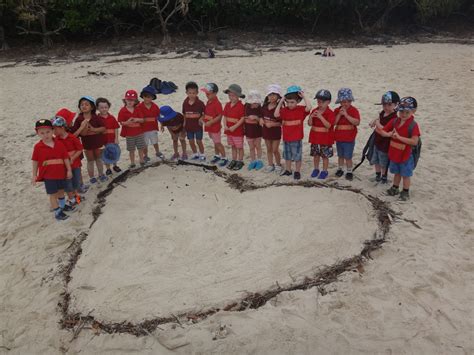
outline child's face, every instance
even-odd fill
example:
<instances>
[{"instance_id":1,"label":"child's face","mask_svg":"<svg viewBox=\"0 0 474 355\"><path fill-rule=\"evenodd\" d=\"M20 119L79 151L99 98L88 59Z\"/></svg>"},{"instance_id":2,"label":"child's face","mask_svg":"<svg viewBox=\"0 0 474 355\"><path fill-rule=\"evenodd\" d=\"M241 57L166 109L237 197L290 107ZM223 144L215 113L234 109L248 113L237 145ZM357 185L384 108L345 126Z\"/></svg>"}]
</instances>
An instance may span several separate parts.
<instances>
[{"instance_id":1,"label":"child's face","mask_svg":"<svg viewBox=\"0 0 474 355\"><path fill-rule=\"evenodd\" d=\"M198 90L196 89L191 89L193 88L186 90L186 94L189 99L193 101L198 97Z\"/></svg>"},{"instance_id":2,"label":"child's face","mask_svg":"<svg viewBox=\"0 0 474 355\"><path fill-rule=\"evenodd\" d=\"M104 102L100 102L98 106L98 109L101 115L106 116L108 114L109 108L108 104Z\"/></svg>"},{"instance_id":3,"label":"child's face","mask_svg":"<svg viewBox=\"0 0 474 355\"><path fill-rule=\"evenodd\" d=\"M130 108L135 106L136 101L135 100L131 100L127 99L125 101L126 106Z\"/></svg>"},{"instance_id":4,"label":"child's face","mask_svg":"<svg viewBox=\"0 0 474 355\"><path fill-rule=\"evenodd\" d=\"M66 131L64 127L54 127L53 130L55 136L59 137L63 136Z\"/></svg>"},{"instance_id":5,"label":"child's face","mask_svg":"<svg viewBox=\"0 0 474 355\"><path fill-rule=\"evenodd\" d=\"M330 101L329 100L325 100L317 99L317 103L320 108L325 110L329 105Z\"/></svg>"},{"instance_id":6,"label":"child's face","mask_svg":"<svg viewBox=\"0 0 474 355\"><path fill-rule=\"evenodd\" d=\"M229 101L232 103L236 103L239 99L239 98L235 93L229 92L228 95Z\"/></svg>"},{"instance_id":7,"label":"child's face","mask_svg":"<svg viewBox=\"0 0 474 355\"><path fill-rule=\"evenodd\" d=\"M393 103L383 103L383 110L385 114L389 114L395 111L397 104Z\"/></svg>"},{"instance_id":8,"label":"child's face","mask_svg":"<svg viewBox=\"0 0 474 355\"><path fill-rule=\"evenodd\" d=\"M415 112L417 110L402 110L404 111L399 111L399 117L403 120L407 119L412 116Z\"/></svg>"},{"instance_id":9,"label":"child's face","mask_svg":"<svg viewBox=\"0 0 474 355\"><path fill-rule=\"evenodd\" d=\"M41 140L48 141L52 140L53 136L53 129L48 127L44 127L42 128L38 128L37 130L37 134L40 138Z\"/></svg>"},{"instance_id":10,"label":"child's face","mask_svg":"<svg viewBox=\"0 0 474 355\"><path fill-rule=\"evenodd\" d=\"M92 106L90 102L86 100L82 100L80 103L80 111L83 113L88 113L92 111Z\"/></svg>"},{"instance_id":11,"label":"child's face","mask_svg":"<svg viewBox=\"0 0 474 355\"><path fill-rule=\"evenodd\" d=\"M273 104L277 102L280 96L278 94L272 93L268 95L268 102Z\"/></svg>"},{"instance_id":12,"label":"child's face","mask_svg":"<svg viewBox=\"0 0 474 355\"><path fill-rule=\"evenodd\" d=\"M341 104L341 107L345 108L343 109L347 109L351 106L352 102L348 100L342 100L340 104Z\"/></svg>"},{"instance_id":13,"label":"child's face","mask_svg":"<svg viewBox=\"0 0 474 355\"><path fill-rule=\"evenodd\" d=\"M292 109L296 108L297 104L298 104L297 100L291 99L285 99L287 107L290 109Z\"/></svg>"},{"instance_id":14,"label":"child's face","mask_svg":"<svg viewBox=\"0 0 474 355\"><path fill-rule=\"evenodd\" d=\"M143 99L146 104L150 104L153 100L153 97L152 96L148 94L144 94L143 97Z\"/></svg>"},{"instance_id":15,"label":"child's face","mask_svg":"<svg viewBox=\"0 0 474 355\"><path fill-rule=\"evenodd\" d=\"M258 103L252 103L251 105L250 103L250 107L254 109L258 108L259 106L260 108L260 104Z\"/></svg>"},{"instance_id":16,"label":"child's face","mask_svg":"<svg viewBox=\"0 0 474 355\"><path fill-rule=\"evenodd\" d=\"M217 94L213 92L206 92L206 96L208 100L212 100L216 98Z\"/></svg>"}]
</instances>

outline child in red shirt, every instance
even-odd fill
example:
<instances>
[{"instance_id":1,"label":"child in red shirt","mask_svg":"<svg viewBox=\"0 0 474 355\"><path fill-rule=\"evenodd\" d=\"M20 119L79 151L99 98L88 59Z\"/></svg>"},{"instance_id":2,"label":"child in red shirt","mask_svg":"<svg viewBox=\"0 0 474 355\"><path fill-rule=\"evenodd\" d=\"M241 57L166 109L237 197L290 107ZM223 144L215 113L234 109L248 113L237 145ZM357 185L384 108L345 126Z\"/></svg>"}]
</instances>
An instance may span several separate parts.
<instances>
[{"instance_id":1,"label":"child in red shirt","mask_svg":"<svg viewBox=\"0 0 474 355\"><path fill-rule=\"evenodd\" d=\"M331 99L331 93L327 90L322 89L317 92L315 96L317 100L318 106L311 112L308 123L311 128L309 139L311 146L310 154L313 158L314 167L311 178L326 179L328 175L329 158L333 156L333 147L334 139L333 126L335 119L334 112L329 107ZM320 157L323 161L323 167L321 173L319 167Z\"/></svg>"},{"instance_id":2,"label":"child in red shirt","mask_svg":"<svg viewBox=\"0 0 474 355\"><path fill-rule=\"evenodd\" d=\"M340 103L340 107L336 108L334 112L335 116L334 134L335 138L338 157L338 169L335 174L338 178L344 175L344 164L347 168L346 179L350 181L353 179L353 175L352 168L353 164L352 159L355 146L355 141L357 133L357 127L360 123L360 115L358 109L351 105L354 100L351 88L341 88L338 92L338 97L335 104Z\"/></svg>"},{"instance_id":3,"label":"child in red shirt","mask_svg":"<svg viewBox=\"0 0 474 355\"><path fill-rule=\"evenodd\" d=\"M198 98L198 85L194 82L188 82L185 88L187 97L184 101L182 107L182 111L184 118L184 125L187 137L193 154L191 158L193 160L198 160L205 161L206 159L204 152L204 146L202 141L203 137L203 122L205 107L204 103ZM196 146L196 144L199 149L199 154Z\"/></svg>"},{"instance_id":4,"label":"child in red shirt","mask_svg":"<svg viewBox=\"0 0 474 355\"><path fill-rule=\"evenodd\" d=\"M212 140L214 144L215 154L211 162L213 164L217 164L220 166L225 166L229 163L226 155L224 146L221 142L221 123L223 111L221 102L217 99L218 87L215 83L208 83L200 90L206 93L207 101L205 108L204 117L203 119L205 132L208 132L209 136Z\"/></svg>"},{"instance_id":5,"label":"child in red shirt","mask_svg":"<svg viewBox=\"0 0 474 355\"><path fill-rule=\"evenodd\" d=\"M141 166L145 166L144 156L144 152L146 145L143 132L142 124L144 120L136 108L138 104L138 93L134 90L128 90L125 94L123 99L124 105L119 112L118 116L118 120L121 126L121 136L126 138L126 145L129 152L130 161L131 163L129 167L132 169L136 167L135 160L135 150L138 150L139 160Z\"/></svg>"},{"instance_id":6,"label":"child in red shirt","mask_svg":"<svg viewBox=\"0 0 474 355\"><path fill-rule=\"evenodd\" d=\"M99 116L103 118L106 130L104 136L104 145L112 144L119 145L118 136L118 130L120 127L115 117L109 113L109 111L111 104L109 100L101 97L96 100L96 105L99 112ZM106 164L106 175L112 175L111 164ZM121 172L121 170L115 162L112 167L115 172Z\"/></svg>"},{"instance_id":7,"label":"child in red shirt","mask_svg":"<svg viewBox=\"0 0 474 355\"><path fill-rule=\"evenodd\" d=\"M232 149L232 161L228 164L228 169L233 170L240 170L244 166L243 159L244 150L243 152L244 129L245 109L243 104L240 99L246 96L242 94L242 90L240 86L236 84L231 84L228 89L224 90L224 93L228 95L229 101L224 107L223 116L223 121L225 130L224 132L227 136L228 144Z\"/></svg>"},{"instance_id":8,"label":"child in red shirt","mask_svg":"<svg viewBox=\"0 0 474 355\"><path fill-rule=\"evenodd\" d=\"M158 124L158 118L160 114L160 108L152 101L157 99L155 88L149 85L141 90L140 97L144 100L136 106L136 110L140 113L140 117L144 119L142 126L145 143L144 154L145 163L150 161L148 154L148 145L153 145L156 157L160 159L164 159L163 154L159 151L158 136L159 127Z\"/></svg>"},{"instance_id":9,"label":"child in red shirt","mask_svg":"<svg viewBox=\"0 0 474 355\"><path fill-rule=\"evenodd\" d=\"M264 165L262 161L262 148L261 144L262 138L262 128L259 121L262 119L262 102L260 93L255 90L250 90L246 105L245 106L245 112L244 131L249 147L251 161L248 166L248 170L260 170Z\"/></svg>"},{"instance_id":10,"label":"child in red shirt","mask_svg":"<svg viewBox=\"0 0 474 355\"><path fill-rule=\"evenodd\" d=\"M281 119L274 117L275 110L282 97L282 90L279 84L272 84L267 87L267 94L262 107L262 118L260 123L262 127L262 135L266 146L267 152L268 166L263 170L268 173L273 172L280 174L282 170L281 163L280 144L282 132L281 127Z\"/></svg>"},{"instance_id":11,"label":"child in red shirt","mask_svg":"<svg viewBox=\"0 0 474 355\"><path fill-rule=\"evenodd\" d=\"M72 130L76 136L80 136L84 148L84 152L87 160L87 168L90 179L90 183L94 184L98 181L95 177L94 166L96 166L98 171L100 181L104 182L108 179L104 174L103 168L103 163L101 159L101 154L104 141L105 126L102 118L96 115L96 109L95 100L89 96L85 96L80 98L78 106L81 112L75 121Z\"/></svg>"},{"instance_id":12,"label":"child in red shirt","mask_svg":"<svg viewBox=\"0 0 474 355\"><path fill-rule=\"evenodd\" d=\"M303 123L311 108L311 103L299 86L293 85L288 88L284 99L279 102L275 112L275 118L281 118L282 124L282 132L284 144L285 171L280 176L289 176L293 175L295 180L301 179L302 151L302 140L304 136L304 128ZM291 163L295 161L295 171L292 175ZM305 106L298 104L303 98L305 102ZM283 103L287 104L283 108Z\"/></svg>"},{"instance_id":13,"label":"child in red shirt","mask_svg":"<svg viewBox=\"0 0 474 355\"><path fill-rule=\"evenodd\" d=\"M35 144L32 156L32 182L33 187L39 181L44 182L45 188L50 200L51 207L57 220L64 220L69 217L62 210L66 208L65 193L64 195L65 180L72 178L71 166L68 153L64 145L58 140L53 137L53 128L51 120L42 120L36 122L35 127L37 134L40 138L39 142Z\"/></svg>"},{"instance_id":14,"label":"child in red shirt","mask_svg":"<svg viewBox=\"0 0 474 355\"><path fill-rule=\"evenodd\" d=\"M378 133L382 136L391 138L388 154L390 161L390 172L394 174L393 185L387 192L389 196L395 196L399 194L402 201L407 201L409 198L409 190L411 183L411 179L415 166L415 161L412 152L412 147L418 145L421 133L418 125L414 119L414 115L417 108L417 101L412 97L403 97L397 107L398 117L393 118L390 122L383 126L378 122L376 122L376 128ZM399 193L399 184L403 178L403 190Z\"/></svg>"}]
</instances>

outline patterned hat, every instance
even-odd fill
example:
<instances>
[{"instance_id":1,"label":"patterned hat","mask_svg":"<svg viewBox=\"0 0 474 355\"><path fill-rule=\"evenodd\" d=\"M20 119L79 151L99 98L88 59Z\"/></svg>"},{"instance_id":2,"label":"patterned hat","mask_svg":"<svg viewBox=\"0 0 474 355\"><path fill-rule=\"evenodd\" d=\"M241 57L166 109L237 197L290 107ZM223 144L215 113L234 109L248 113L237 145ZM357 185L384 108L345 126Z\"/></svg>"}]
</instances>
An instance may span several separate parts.
<instances>
[{"instance_id":1,"label":"patterned hat","mask_svg":"<svg viewBox=\"0 0 474 355\"><path fill-rule=\"evenodd\" d=\"M340 103L340 102L345 100L350 101L355 101L354 96L353 98L352 90L349 88L341 88L338 92L338 96L336 102L336 104Z\"/></svg>"},{"instance_id":2,"label":"patterned hat","mask_svg":"<svg viewBox=\"0 0 474 355\"><path fill-rule=\"evenodd\" d=\"M67 127L67 123L66 120L62 117L57 116L53 118L52 122L52 126L57 127Z\"/></svg>"},{"instance_id":3,"label":"patterned hat","mask_svg":"<svg viewBox=\"0 0 474 355\"><path fill-rule=\"evenodd\" d=\"M411 97L404 97L402 98L401 98L399 103L396 109L396 111L404 111L413 110L417 108L417 102L415 98Z\"/></svg>"},{"instance_id":4,"label":"patterned hat","mask_svg":"<svg viewBox=\"0 0 474 355\"><path fill-rule=\"evenodd\" d=\"M321 89L316 94L314 98L317 99L319 99L325 101L331 101L332 97L332 96L329 90Z\"/></svg>"}]
</instances>

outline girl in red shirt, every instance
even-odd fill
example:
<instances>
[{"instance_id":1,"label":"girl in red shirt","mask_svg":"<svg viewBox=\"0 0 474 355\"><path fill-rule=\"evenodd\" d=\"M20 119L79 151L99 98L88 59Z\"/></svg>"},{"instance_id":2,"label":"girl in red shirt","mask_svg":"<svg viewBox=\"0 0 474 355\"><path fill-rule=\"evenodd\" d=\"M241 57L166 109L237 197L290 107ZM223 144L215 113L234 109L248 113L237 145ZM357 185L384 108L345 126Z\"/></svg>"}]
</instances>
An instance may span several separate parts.
<instances>
[{"instance_id":1,"label":"girl in red shirt","mask_svg":"<svg viewBox=\"0 0 474 355\"><path fill-rule=\"evenodd\" d=\"M281 121L280 119L275 117L274 113L277 106L282 97L282 90L279 84L270 84L267 89L267 94L262 107L262 117L260 124L262 127L262 135L265 142L267 152L268 166L263 170L266 172L274 172L281 173L282 169L281 163L280 144L282 134Z\"/></svg>"},{"instance_id":2,"label":"girl in red shirt","mask_svg":"<svg viewBox=\"0 0 474 355\"><path fill-rule=\"evenodd\" d=\"M245 106L245 112L244 131L249 146L251 161L248 166L248 170L260 170L264 165L261 159L262 157L262 148L261 144L262 136L262 128L259 121L262 119L262 115L261 96L259 92L255 90L250 90L246 105Z\"/></svg>"}]
</instances>

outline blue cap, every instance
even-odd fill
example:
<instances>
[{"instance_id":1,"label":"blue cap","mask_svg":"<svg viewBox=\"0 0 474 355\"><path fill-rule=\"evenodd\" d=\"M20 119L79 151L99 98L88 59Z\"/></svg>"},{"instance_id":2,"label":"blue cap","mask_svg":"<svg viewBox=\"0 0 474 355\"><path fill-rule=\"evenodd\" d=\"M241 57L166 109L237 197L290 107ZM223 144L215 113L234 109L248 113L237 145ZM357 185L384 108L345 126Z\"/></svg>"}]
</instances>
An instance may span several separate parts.
<instances>
[{"instance_id":1,"label":"blue cap","mask_svg":"<svg viewBox=\"0 0 474 355\"><path fill-rule=\"evenodd\" d=\"M287 88L287 91L285 95L293 93L298 93L302 91L302 88L301 87L296 85L292 85Z\"/></svg>"}]
</instances>

